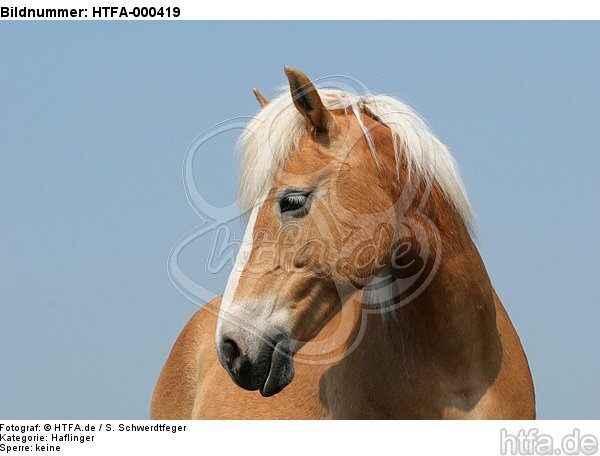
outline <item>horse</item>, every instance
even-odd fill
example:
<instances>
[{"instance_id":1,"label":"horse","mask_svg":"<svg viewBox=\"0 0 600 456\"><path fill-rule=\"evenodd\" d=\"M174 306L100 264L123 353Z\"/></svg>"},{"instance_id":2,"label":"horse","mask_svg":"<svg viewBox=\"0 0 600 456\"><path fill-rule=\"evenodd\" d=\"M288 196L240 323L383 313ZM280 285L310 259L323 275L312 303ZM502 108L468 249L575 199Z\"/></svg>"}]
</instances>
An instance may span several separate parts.
<instances>
[{"instance_id":1,"label":"horse","mask_svg":"<svg viewBox=\"0 0 600 456\"><path fill-rule=\"evenodd\" d=\"M285 66L289 90L270 101L255 90L261 109L240 137L239 205L247 220L244 237L223 294L198 310L180 333L159 376L151 401L151 419L535 419L534 387L528 363L518 335L495 290L477 248L473 213L458 168L448 148L434 135L424 120L410 107L391 96L367 94L333 88L318 88L304 73Z\"/></svg>"}]
</instances>

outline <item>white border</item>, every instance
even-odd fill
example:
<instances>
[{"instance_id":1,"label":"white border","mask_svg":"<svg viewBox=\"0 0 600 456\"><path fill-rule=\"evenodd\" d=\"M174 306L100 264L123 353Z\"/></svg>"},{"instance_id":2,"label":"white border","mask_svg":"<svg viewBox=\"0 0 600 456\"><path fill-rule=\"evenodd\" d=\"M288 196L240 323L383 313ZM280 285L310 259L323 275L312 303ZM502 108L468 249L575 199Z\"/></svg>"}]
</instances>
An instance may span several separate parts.
<instances>
[{"instance_id":1,"label":"white border","mask_svg":"<svg viewBox=\"0 0 600 456\"><path fill-rule=\"evenodd\" d=\"M264 456L268 454L280 454L284 456L331 455L411 455L476 456L501 454L501 430L516 436L522 430L528 431L535 429L538 435L545 434L551 437L556 448L560 446L563 439L578 428L580 437L586 435L600 436L600 421L415 421L332 421L328 422L306 421L209 421L201 422L179 421L51 421L0 421L4 424L25 425L41 425L38 434L49 435L56 431L43 432L44 425L53 428L57 424L67 427L76 423L83 427L90 424L96 427L94 432L64 430L58 434L91 435L95 439L87 444L74 442L61 444L60 455L130 455L134 454L155 455L225 455ZM154 431L148 432L118 431L118 424L144 426L161 424L172 426L186 426L185 431L175 433ZM522 452L518 454L541 454L536 452ZM112 425L112 430L107 430L107 424ZM32 435L36 432L28 432L24 435ZM561 450L561 455L569 454Z\"/></svg>"},{"instance_id":2,"label":"white border","mask_svg":"<svg viewBox=\"0 0 600 456\"><path fill-rule=\"evenodd\" d=\"M495 0L491 1L473 0L420 0L416 1L386 0L342 0L329 1L317 0L285 1L279 0L238 0L216 1L168 0L160 1L152 0L122 1L104 0L90 1L25 1L19 0L13 2L9 0L1 5L10 7L47 8L87 8L91 11L92 7L113 6L130 8L137 7L178 7L182 10L178 20L260 20L381 20L494 20L579 20L600 19L600 3L588 0ZM94 20L90 14L86 20ZM136 20L130 17L126 20Z\"/></svg>"}]
</instances>

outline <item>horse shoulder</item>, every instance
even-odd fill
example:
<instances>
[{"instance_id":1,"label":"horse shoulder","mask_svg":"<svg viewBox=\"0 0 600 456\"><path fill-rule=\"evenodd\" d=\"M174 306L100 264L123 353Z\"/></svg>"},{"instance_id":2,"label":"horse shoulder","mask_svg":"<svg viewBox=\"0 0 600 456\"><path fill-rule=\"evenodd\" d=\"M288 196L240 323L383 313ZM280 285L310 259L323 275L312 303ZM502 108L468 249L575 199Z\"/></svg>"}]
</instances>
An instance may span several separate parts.
<instances>
[{"instance_id":1,"label":"horse shoulder","mask_svg":"<svg viewBox=\"0 0 600 456\"><path fill-rule=\"evenodd\" d=\"M452 416L452 418L485 419L535 419L536 414L535 407L535 398L534 387L528 362L519 337L498 295L494 291L494 301L496 309L496 321L500 342L500 366L496 376L486 393L481 399L478 405L472 410L459 416Z\"/></svg>"},{"instance_id":2,"label":"horse shoulder","mask_svg":"<svg viewBox=\"0 0 600 456\"><path fill-rule=\"evenodd\" d=\"M509 316L496 293L494 293L497 313L498 329L501 336L503 357L501 370L494 385L495 392L504 398L504 410L499 415L505 419L535 419L536 414L535 405L535 391L528 361L520 339Z\"/></svg>"},{"instance_id":3,"label":"horse shoulder","mask_svg":"<svg viewBox=\"0 0 600 456\"><path fill-rule=\"evenodd\" d=\"M217 297L194 314L180 333L163 367L153 393L151 404L150 418L155 419L188 419L192 418L198 387L202 373L204 363L205 353L212 343L221 297Z\"/></svg>"}]
</instances>

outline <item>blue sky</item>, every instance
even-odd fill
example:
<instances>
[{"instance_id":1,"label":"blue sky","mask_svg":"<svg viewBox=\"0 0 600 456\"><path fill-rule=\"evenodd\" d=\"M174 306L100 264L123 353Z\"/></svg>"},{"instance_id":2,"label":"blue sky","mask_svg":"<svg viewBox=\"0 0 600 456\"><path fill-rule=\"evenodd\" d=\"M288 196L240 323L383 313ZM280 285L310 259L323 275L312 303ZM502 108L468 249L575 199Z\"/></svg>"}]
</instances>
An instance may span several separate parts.
<instances>
[{"instance_id":1,"label":"blue sky","mask_svg":"<svg viewBox=\"0 0 600 456\"><path fill-rule=\"evenodd\" d=\"M600 221L598 210L600 155L597 138L600 97L600 23L459 22L177 23L12 23L0 26L0 199L1 351L4 368L0 380L0 416L4 418L147 418L152 387L176 336L196 307L177 292L168 278L166 265L169 252L183 234L198 225L198 219L187 204L180 172L187 147L204 130L230 117L253 114L258 108L249 88L258 85L268 97L285 82L282 66L293 65L315 78L339 73L357 78L373 91L394 94L417 108L456 156L478 218L480 248L493 281L520 334L533 371L540 418L600 418L599 301L597 289ZM236 173L232 134L207 147L195 169L201 192L214 204L226 204L234 198ZM187 251L183 262L196 280L219 291L227 278L203 275L208 245L201 242Z\"/></svg>"}]
</instances>

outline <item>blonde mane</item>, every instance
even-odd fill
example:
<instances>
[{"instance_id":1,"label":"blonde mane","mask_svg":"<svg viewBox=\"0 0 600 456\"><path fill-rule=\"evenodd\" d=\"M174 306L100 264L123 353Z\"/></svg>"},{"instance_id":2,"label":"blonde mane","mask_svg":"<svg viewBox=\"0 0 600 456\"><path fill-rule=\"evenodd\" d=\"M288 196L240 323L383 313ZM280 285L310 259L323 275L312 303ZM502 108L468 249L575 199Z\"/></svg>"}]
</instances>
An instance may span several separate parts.
<instances>
[{"instance_id":1,"label":"blonde mane","mask_svg":"<svg viewBox=\"0 0 600 456\"><path fill-rule=\"evenodd\" d=\"M417 113L404 103L392 97L383 95L373 95L361 96L343 91L330 89L318 89L324 105L329 109L343 109L354 115L360 124L375 160L377 153L368 131L362 121L361 112L366 108L391 130L397 164L404 158L410 172L414 172L426 185L436 185L461 215L468 229L474 232L474 215L455 161L448 149L432 132L427 124ZM241 155L239 190L240 209L244 212L249 211L272 186L275 173L284 163L289 153L297 147L302 136L306 134L305 121L294 105L289 92L274 99L261 110L249 123L239 140L238 145Z\"/></svg>"}]
</instances>

